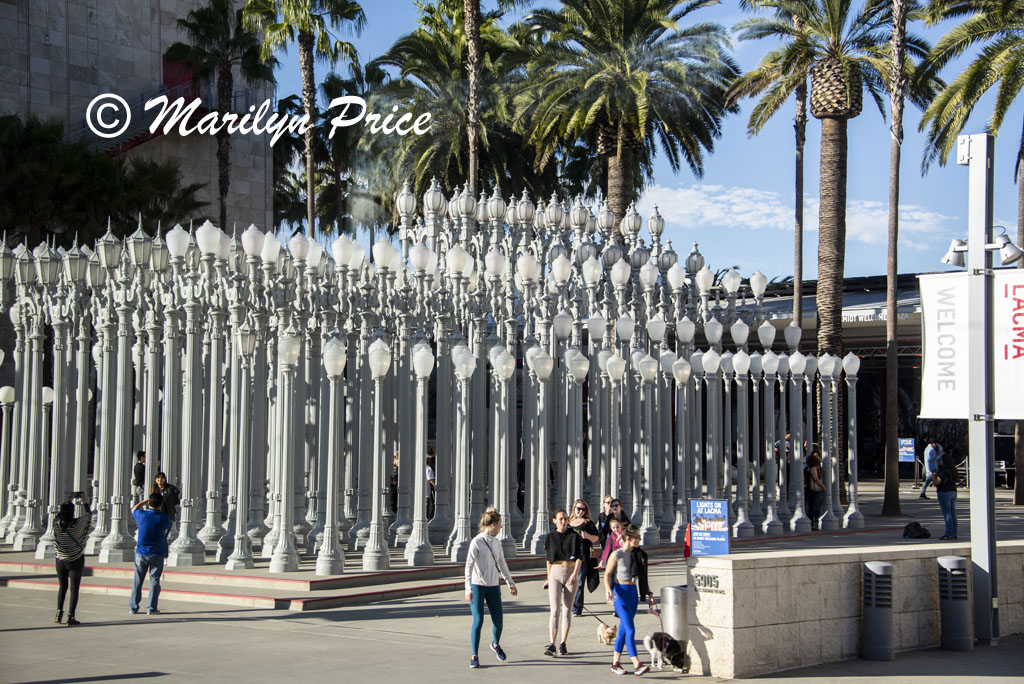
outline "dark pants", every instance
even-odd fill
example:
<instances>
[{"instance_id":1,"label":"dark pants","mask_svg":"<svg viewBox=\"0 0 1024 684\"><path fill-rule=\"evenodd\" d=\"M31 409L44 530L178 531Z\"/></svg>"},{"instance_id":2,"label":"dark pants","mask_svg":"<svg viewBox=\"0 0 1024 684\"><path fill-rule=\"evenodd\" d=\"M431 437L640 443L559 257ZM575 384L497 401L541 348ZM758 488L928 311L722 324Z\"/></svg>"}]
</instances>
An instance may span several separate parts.
<instances>
[{"instance_id":1,"label":"dark pants","mask_svg":"<svg viewBox=\"0 0 1024 684\"><path fill-rule=\"evenodd\" d=\"M57 559L55 564L59 585L57 600L57 611L63 611L67 591L70 586L69 616L75 616L79 595L79 589L85 562L84 556L72 561L66 561Z\"/></svg>"},{"instance_id":2,"label":"dark pants","mask_svg":"<svg viewBox=\"0 0 1024 684\"><path fill-rule=\"evenodd\" d=\"M945 525L945 536L953 538L957 537L956 490L950 491L938 491L937 494L939 504L944 517Z\"/></svg>"},{"instance_id":3,"label":"dark pants","mask_svg":"<svg viewBox=\"0 0 1024 684\"><path fill-rule=\"evenodd\" d=\"M578 588L574 599L573 608L573 614L578 616L582 614L584 603L584 593L586 585L586 581L589 565L589 559L586 557L581 565L578 580Z\"/></svg>"},{"instance_id":4,"label":"dark pants","mask_svg":"<svg viewBox=\"0 0 1024 684\"><path fill-rule=\"evenodd\" d=\"M471 608L473 619L471 630L471 643L473 655L477 655L482 628L484 606L485 602L491 617L492 627L492 644L499 645L503 626L503 611L501 599L500 586L473 585L470 587L472 591Z\"/></svg>"},{"instance_id":5,"label":"dark pants","mask_svg":"<svg viewBox=\"0 0 1024 684\"><path fill-rule=\"evenodd\" d=\"M142 583L148 571L150 577L150 586L147 611L157 610L158 604L158 599L161 589L160 583L165 560L163 556L148 555L135 554L135 570L132 594L130 600L130 607L132 611L138 611L141 599Z\"/></svg>"},{"instance_id":6,"label":"dark pants","mask_svg":"<svg viewBox=\"0 0 1024 684\"><path fill-rule=\"evenodd\" d=\"M812 529L818 529L820 516L823 514L822 508L822 504L824 500L824 492L816 491L805 487L806 512L812 523Z\"/></svg>"}]
</instances>

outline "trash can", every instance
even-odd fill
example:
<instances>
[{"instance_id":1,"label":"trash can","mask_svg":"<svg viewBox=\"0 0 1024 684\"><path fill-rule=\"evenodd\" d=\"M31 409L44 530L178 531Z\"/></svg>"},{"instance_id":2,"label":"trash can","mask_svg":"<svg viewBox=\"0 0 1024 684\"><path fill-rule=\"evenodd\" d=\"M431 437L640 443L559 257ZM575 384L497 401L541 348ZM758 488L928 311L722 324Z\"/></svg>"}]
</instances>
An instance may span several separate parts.
<instances>
[{"instance_id":1,"label":"trash can","mask_svg":"<svg viewBox=\"0 0 1024 684\"><path fill-rule=\"evenodd\" d=\"M667 586L662 587L660 594L662 624L667 633L683 645L687 639L688 610L687 597L687 585Z\"/></svg>"},{"instance_id":2,"label":"trash can","mask_svg":"<svg viewBox=\"0 0 1024 684\"><path fill-rule=\"evenodd\" d=\"M864 589L863 595L862 648L861 655L864 659L884 661L894 659L893 628L893 565L886 562L870 561L865 563L863 579Z\"/></svg>"},{"instance_id":3,"label":"trash can","mask_svg":"<svg viewBox=\"0 0 1024 684\"><path fill-rule=\"evenodd\" d=\"M941 622L941 649L957 651L973 651L973 640L970 633L970 617L968 596L967 559L963 557L953 556L938 557L938 576Z\"/></svg>"}]
</instances>

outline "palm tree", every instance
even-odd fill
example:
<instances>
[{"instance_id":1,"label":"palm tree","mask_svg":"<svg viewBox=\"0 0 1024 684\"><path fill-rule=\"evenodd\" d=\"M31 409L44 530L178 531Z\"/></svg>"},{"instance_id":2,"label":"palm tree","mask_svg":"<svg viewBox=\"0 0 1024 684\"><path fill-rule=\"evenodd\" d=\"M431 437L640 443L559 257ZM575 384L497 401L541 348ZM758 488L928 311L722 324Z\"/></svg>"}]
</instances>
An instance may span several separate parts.
<instances>
[{"instance_id":1,"label":"palm tree","mask_svg":"<svg viewBox=\"0 0 1024 684\"><path fill-rule=\"evenodd\" d=\"M345 25L359 33L365 25L365 15L359 3L352 0L248 0L242 14L248 27L262 32L261 54L267 58L294 41L298 42L300 67L303 85L303 103L308 122L316 123L316 87L314 64L316 58L326 60L332 67L341 59L354 59L357 52L351 43L337 39L331 32ZM305 132L306 190L306 216L308 233L312 236L314 227L314 132L311 125Z\"/></svg>"},{"instance_id":2,"label":"palm tree","mask_svg":"<svg viewBox=\"0 0 1024 684\"><path fill-rule=\"evenodd\" d=\"M886 394L885 417L885 470L882 515L899 516L901 512L899 497L898 407L897 290L898 260L898 234L901 148L903 137L903 118L907 73L903 67L906 57L906 33L908 0L892 0L891 68L888 82L891 114L891 129L888 230L886 309Z\"/></svg>"},{"instance_id":3,"label":"palm tree","mask_svg":"<svg viewBox=\"0 0 1024 684\"><path fill-rule=\"evenodd\" d=\"M232 109L234 82L234 68L238 69L241 76L251 86L273 82L276 60L271 55L265 60L261 59L259 39L243 26L241 10L235 10L231 0L210 0L210 5L190 11L186 18L176 20L189 42L173 43L165 53L167 59L191 67L193 74L193 82L210 84L217 83L217 110L222 117ZM217 146L219 211L220 225L226 229L227 223L226 201L230 184L231 138L225 126L215 134Z\"/></svg>"},{"instance_id":4,"label":"palm tree","mask_svg":"<svg viewBox=\"0 0 1024 684\"><path fill-rule=\"evenodd\" d=\"M378 91L374 107L380 109L389 108L392 102L400 102L410 111L431 113L430 129L425 135L409 135L401 140L397 151L375 150L373 141L362 141L370 146L368 158L377 161L377 168L365 168L365 174L379 190L386 210L390 208L391 197L410 176L414 194L420 196L434 176L448 189L469 182L467 122L468 118L467 84L463 72L468 47L463 27L461 3L440 2L435 5L425 4L416 29L398 40L387 52L375 61L378 66L394 68L397 76ZM483 178L500 187L505 195L555 182L553 169L540 175L532 173L533 156L511 124L510 91L522 77L524 64L528 55L518 38L499 27L500 12L488 12L481 17L481 30L483 65L480 81L481 118L479 123L478 184Z\"/></svg>"},{"instance_id":5,"label":"palm tree","mask_svg":"<svg viewBox=\"0 0 1024 684\"><path fill-rule=\"evenodd\" d=\"M920 124L921 131L927 129L927 145L922 166L926 170L933 161L945 164L958 136L983 96L998 84L993 110L986 126L988 132L996 136L1008 112L1020 93L1024 82L1021 77L1024 54L1024 0L932 0L927 9L929 25L946 19L963 18L962 22L940 39L928 56L925 73L931 76L970 48L981 47L975 59L939 95L926 110ZM1015 181L1018 185L1018 244L1024 243L1024 130L1022 130L1015 167ZM1016 428L1015 449L1017 463L1024 462L1024 424L1018 423ZM1024 504L1024 491L1018 477L1014 497L1014 504ZM1019 262L1017 267L1024 267L1024 262Z\"/></svg>"},{"instance_id":6,"label":"palm tree","mask_svg":"<svg viewBox=\"0 0 1024 684\"><path fill-rule=\"evenodd\" d=\"M794 221L793 321L798 325L802 324L802 308L804 169L804 150L806 138L807 112L807 73L797 73L784 71L778 62L777 51L773 51L763 59L755 70L739 77L730 90L730 99L764 95L751 112L747 128L748 135L755 136L793 93L795 101L794 128L795 138ZM741 0L741 8L750 9L765 4L754 0ZM795 30L802 29L802 20L795 14L792 18ZM738 36L742 40L751 37L742 31Z\"/></svg>"},{"instance_id":7,"label":"palm tree","mask_svg":"<svg viewBox=\"0 0 1024 684\"><path fill-rule=\"evenodd\" d=\"M811 80L810 108L812 116L822 121L821 147L818 275L816 301L819 319L818 353L840 354L842 345L842 289L845 257L846 209L847 121L861 113L865 88L884 116L883 94L890 69L891 7L888 0L867 0L861 9L855 13L851 0L773 0L764 4L777 10L776 17L751 19L741 23L740 28L746 38L776 37L783 42L769 57L780 74L808 74ZM921 58L928 52L928 46L916 36L907 36L907 49L910 56ZM931 93L925 85L907 92L912 101L923 106ZM777 109L783 98L770 100ZM789 17L796 17L801 20L795 24ZM780 86L778 96L786 90Z\"/></svg>"},{"instance_id":8,"label":"palm tree","mask_svg":"<svg viewBox=\"0 0 1024 684\"><path fill-rule=\"evenodd\" d=\"M634 196L635 176L642 163L654 157L658 142L675 171L684 161L698 178L703 174L703 154L713 148L714 139L720 135L722 118L736 107L727 106L725 93L739 71L728 51L730 43L726 29L715 24L702 23L680 26L695 11L716 4L715 0L562 0L561 10L539 9L526 18L531 30L544 36L536 40L528 77L516 98L516 121L538 153L538 168L543 168L560 150L580 140L593 140L607 164L606 196L617 219L621 219Z\"/></svg>"}]
</instances>

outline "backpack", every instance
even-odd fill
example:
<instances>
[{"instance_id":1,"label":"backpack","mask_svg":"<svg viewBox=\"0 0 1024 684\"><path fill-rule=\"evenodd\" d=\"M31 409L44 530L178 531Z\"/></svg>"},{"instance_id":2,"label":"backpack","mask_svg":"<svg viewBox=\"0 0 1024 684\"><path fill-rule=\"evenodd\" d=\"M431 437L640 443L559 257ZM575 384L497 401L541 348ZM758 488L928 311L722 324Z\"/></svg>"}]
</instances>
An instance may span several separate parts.
<instances>
[{"instance_id":1,"label":"backpack","mask_svg":"<svg viewBox=\"0 0 1024 684\"><path fill-rule=\"evenodd\" d=\"M922 527L917 521L908 523L904 528L903 533L903 538L922 539L927 539L931 537L930 533L927 529Z\"/></svg>"}]
</instances>

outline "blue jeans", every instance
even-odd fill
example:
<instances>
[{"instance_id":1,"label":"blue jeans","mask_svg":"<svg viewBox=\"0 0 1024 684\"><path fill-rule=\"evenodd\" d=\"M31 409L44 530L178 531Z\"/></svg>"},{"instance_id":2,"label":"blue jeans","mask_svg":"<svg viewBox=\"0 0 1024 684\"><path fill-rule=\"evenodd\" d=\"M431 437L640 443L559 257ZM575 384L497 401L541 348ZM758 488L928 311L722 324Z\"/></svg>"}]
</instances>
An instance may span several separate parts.
<instances>
[{"instance_id":1,"label":"blue jeans","mask_svg":"<svg viewBox=\"0 0 1024 684\"><path fill-rule=\"evenodd\" d=\"M500 586L488 586L471 584L472 596L470 605L473 618L471 630L471 637L472 655L477 656L482 627L485 601L491 617L492 627L492 643L499 646L503 623L503 612L501 599Z\"/></svg>"},{"instance_id":2,"label":"blue jeans","mask_svg":"<svg viewBox=\"0 0 1024 684\"><path fill-rule=\"evenodd\" d=\"M615 654L622 654L624 645L630 657L637 658L637 652L635 644L635 625L634 621L639 603L639 595L636 585L623 584L615 583L613 587L613 604L615 612L619 619L619 623L613 650Z\"/></svg>"},{"instance_id":3,"label":"blue jeans","mask_svg":"<svg viewBox=\"0 0 1024 684\"><path fill-rule=\"evenodd\" d=\"M578 588L574 598L573 611L573 615L581 615L584 604L584 592L586 585L586 581L589 565L589 560L585 557L581 565L578 580Z\"/></svg>"},{"instance_id":4,"label":"blue jeans","mask_svg":"<svg viewBox=\"0 0 1024 684\"><path fill-rule=\"evenodd\" d=\"M135 568L133 588L130 600L130 607L134 612L139 609L141 598L142 584L148 571L150 576L150 586L147 610L152 611L157 610L159 596L161 589L160 582L165 560L163 556L135 554Z\"/></svg>"},{"instance_id":5,"label":"blue jeans","mask_svg":"<svg viewBox=\"0 0 1024 684\"><path fill-rule=\"evenodd\" d=\"M920 496L925 496L925 492L929 484L932 484L932 473L926 473L924 481L922 487L920 491Z\"/></svg>"},{"instance_id":6,"label":"blue jeans","mask_svg":"<svg viewBox=\"0 0 1024 684\"><path fill-rule=\"evenodd\" d=\"M945 523L945 537L957 537L956 490L951 491L937 491L939 505L944 517Z\"/></svg>"}]
</instances>

